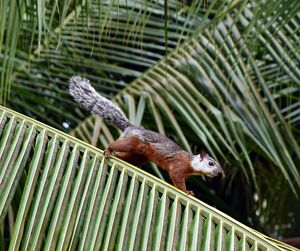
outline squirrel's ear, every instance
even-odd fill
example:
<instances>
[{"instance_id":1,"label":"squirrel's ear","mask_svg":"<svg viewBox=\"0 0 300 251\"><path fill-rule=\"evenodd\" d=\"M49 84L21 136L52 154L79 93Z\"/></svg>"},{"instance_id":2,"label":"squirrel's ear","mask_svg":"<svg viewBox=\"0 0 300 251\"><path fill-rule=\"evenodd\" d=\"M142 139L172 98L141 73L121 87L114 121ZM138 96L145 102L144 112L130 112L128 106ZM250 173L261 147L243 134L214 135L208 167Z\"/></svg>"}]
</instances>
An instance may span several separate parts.
<instances>
[{"instance_id":1,"label":"squirrel's ear","mask_svg":"<svg viewBox=\"0 0 300 251\"><path fill-rule=\"evenodd\" d=\"M203 149L202 151L201 149L200 154L201 159L203 159L207 154Z\"/></svg>"}]
</instances>

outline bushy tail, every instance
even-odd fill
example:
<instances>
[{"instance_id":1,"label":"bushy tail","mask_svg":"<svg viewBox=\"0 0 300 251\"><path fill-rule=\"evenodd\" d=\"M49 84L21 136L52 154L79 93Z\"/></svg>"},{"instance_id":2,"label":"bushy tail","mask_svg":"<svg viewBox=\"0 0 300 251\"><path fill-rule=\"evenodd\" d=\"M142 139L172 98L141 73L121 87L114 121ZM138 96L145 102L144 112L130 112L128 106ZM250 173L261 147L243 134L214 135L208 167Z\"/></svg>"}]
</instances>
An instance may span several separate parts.
<instances>
[{"instance_id":1,"label":"bushy tail","mask_svg":"<svg viewBox=\"0 0 300 251\"><path fill-rule=\"evenodd\" d=\"M70 85L69 87L69 91L72 96L80 105L86 109L91 112L99 115L107 122L117 127L123 131L129 126L131 125L130 123L120 108L115 105L109 100L102 96L98 93L96 91L91 85L88 79L80 77L75 75L76 76L71 77L69 81Z\"/></svg>"}]
</instances>

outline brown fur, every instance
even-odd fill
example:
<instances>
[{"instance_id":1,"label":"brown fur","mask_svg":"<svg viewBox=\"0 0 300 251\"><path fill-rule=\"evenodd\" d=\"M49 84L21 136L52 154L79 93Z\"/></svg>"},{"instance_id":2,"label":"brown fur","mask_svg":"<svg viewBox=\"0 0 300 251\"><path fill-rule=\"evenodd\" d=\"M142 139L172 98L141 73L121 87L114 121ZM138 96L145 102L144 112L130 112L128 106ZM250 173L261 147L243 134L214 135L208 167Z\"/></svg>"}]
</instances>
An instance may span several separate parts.
<instances>
[{"instance_id":1,"label":"brown fur","mask_svg":"<svg viewBox=\"0 0 300 251\"><path fill-rule=\"evenodd\" d=\"M141 165L148 161L150 161L156 164L166 171L169 175L172 181L174 186L178 188L187 193L192 194L192 192L186 189L185 181L189 175L193 172L191 165L191 161L189 155L186 151L182 150L176 152L176 154L162 155L160 151L155 147L153 143L145 142L141 140L139 136L135 135L129 136L129 135L124 138L121 138L111 143L105 151L105 157L108 159L113 151L117 152L116 156L132 164L140 166Z\"/></svg>"}]
</instances>

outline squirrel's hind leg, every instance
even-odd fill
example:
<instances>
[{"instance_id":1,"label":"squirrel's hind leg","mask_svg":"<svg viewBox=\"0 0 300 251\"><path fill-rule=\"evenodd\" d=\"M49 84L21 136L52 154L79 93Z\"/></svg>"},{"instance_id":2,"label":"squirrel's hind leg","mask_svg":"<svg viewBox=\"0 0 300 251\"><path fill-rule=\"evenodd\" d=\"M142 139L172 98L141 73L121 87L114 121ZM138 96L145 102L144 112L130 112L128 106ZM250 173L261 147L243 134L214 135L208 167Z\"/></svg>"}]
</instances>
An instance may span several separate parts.
<instances>
[{"instance_id":1,"label":"squirrel's hind leg","mask_svg":"<svg viewBox=\"0 0 300 251\"><path fill-rule=\"evenodd\" d=\"M111 154L113 151L120 152L132 152L135 150L139 143L139 138L136 136L128 136L130 137L121 138L109 144L104 153L105 158L109 158Z\"/></svg>"}]
</instances>

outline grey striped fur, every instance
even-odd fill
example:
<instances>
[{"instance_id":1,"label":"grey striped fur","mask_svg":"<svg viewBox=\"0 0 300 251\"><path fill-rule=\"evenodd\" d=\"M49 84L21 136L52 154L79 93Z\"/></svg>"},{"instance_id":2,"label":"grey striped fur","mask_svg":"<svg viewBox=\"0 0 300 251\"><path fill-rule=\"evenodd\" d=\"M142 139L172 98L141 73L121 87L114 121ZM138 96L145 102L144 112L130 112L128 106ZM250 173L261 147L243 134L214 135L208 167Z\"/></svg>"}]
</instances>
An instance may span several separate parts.
<instances>
[{"instance_id":1,"label":"grey striped fur","mask_svg":"<svg viewBox=\"0 0 300 251\"><path fill-rule=\"evenodd\" d=\"M91 85L89 80L76 75L71 77L69 81L70 85L69 87L69 91L71 95L74 99L77 102L83 107L89 111L96 114L100 115L105 121L117 127L123 131L131 125L129 121L119 107L118 107L109 100L98 93Z\"/></svg>"}]
</instances>

